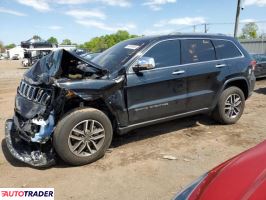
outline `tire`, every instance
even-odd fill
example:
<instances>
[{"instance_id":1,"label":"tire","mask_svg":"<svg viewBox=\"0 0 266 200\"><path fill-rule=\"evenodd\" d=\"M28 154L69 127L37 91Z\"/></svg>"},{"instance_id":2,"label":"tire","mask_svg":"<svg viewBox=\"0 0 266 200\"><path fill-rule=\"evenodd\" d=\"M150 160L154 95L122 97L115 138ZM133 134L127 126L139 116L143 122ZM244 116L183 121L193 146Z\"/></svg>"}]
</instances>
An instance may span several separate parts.
<instances>
[{"instance_id":1,"label":"tire","mask_svg":"<svg viewBox=\"0 0 266 200\"><path fill-rule=\"evenodd\" d=\"M92 108L86 108L84 109L80 109L74 110L66 114L58 123L54 132L53 139L53 145L58 155L67 163L71 165L83 165L94 162L104 156L105 153L112 141L113 131L111 123L109 119L102 111ZM84 148L80 154L79 151Z\"/></svg>"},{"instance_id":2,"label":"tire","mask_svg":"<svg viewBox=\"0 0 266 200\"><path fill-rule=\"evenodd\" d=\"M233 124L237 122L239 120L243 113L245 105L245 97L243 92L240 88L233 86L232 87L226 88L222 93L218 101L217 105L212 114L212 115L214 119L222 124ZM234 101L235 98L235 103L228 103ZM236 100L239 99L239 101Z\"/></svg>"}]
</instances>

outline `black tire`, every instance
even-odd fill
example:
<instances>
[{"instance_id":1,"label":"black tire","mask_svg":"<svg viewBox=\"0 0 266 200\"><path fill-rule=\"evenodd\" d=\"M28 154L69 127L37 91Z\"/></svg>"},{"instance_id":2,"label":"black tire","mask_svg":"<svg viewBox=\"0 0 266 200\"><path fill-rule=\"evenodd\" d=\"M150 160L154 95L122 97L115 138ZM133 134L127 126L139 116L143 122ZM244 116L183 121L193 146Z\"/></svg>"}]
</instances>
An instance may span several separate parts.
<instances>
[{"instance_id":1,"label":"black tire","mask_svg":"<svg viewBox=\"0 0 266 200\"><path fill-rule=\"evenodd\" d=\"M237 122L239 120L243 113L245 105L245 97L243 92L240 88L233 86L232 87L226 88L222 93L218 101L217 105L212 114L212 115L214 119L222 124L233 124ZM231 111L226 111L226 104L228 99L228 102L231 95L238 95L236 96L240 98L241 103L238 108L239 110L238 114L237 115L233 117L229 117L230 114L227 114ZM227 107L230 107L228 105L227 103Z\"/></svg>"},{"instance_id":2,"label":"black tire","mask_svg":"<svg viewBox=\"0 0 266 200\"><path fill-rule=\"evenodd\" d=\"M59 156L67 163L71 165L82 165L86 164L91 163L103 157L106 151L110 145L112 140L113 132L112 125L109 119L102 111L92 108L86 108L74 110L66 114L58 123L54 132L53 139L53 144L56 151ZM69 144L70 134L73 133L73 128L78 124L82 122L89 120L93 120L97 122L102 125L105 135L101 147L92 154L87 156L79 156L75 154L76 153L71 151L71 147ZM82 144L86 145L85 144L84 140Z\"/></svg>"}]
</instances>

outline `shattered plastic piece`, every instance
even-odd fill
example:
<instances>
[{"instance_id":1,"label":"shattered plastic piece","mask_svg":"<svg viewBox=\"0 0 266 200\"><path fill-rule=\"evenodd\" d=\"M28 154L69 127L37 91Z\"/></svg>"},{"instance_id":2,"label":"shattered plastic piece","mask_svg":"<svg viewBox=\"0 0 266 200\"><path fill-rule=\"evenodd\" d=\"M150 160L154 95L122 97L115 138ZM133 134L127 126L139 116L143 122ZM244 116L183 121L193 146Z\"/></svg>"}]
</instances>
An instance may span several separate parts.
<instances>
[{"instance_id":1,"label":"shattered plastic piece","mask_svg":"<svg viewBox=\"0 0 266 200\"><path fill-rule=\"evenodd\" d=\"M13 121L14 120L10 119L6 121L5 132L5 136L7 146L9 151L13 157L25 163L35 167L47 167L51 166L55 164L55 154L53 148L46 152L42 152L40 149L34 150L32 150L30 146L24 141L18 137L16 135L16 130L14 130L14 126Z\"/></svg>"},{"instance_id":2,"label":"shattered plastic piece","mask_svg":"<svg viewBox=\"0 0 266 200\"><path fill-rule=\"evenodd\" d=\"M39 119L32 119L32 123L33 123L40 126L40 131L37 133L35 135L31 140L33 142L43 143L47 142L47 141L52 133L54 129L54 112L51 112L51 113L46 121L42 120L44 119L37 120Z\"/></svg>"},{"instance_id":3,"label":"shattered plastic piece","mask_svg":"<svg viewBox=\"0 0 266 200\"><path fill-rule=\"evenodd\" d=\"M43 156L41 152L39 151L33 151L31 152L31 156L33 160L34 162L35 160L35 162L41 159L43 159Z\"/></svg>"},{"instance_id":4,"label":"shattered plastic piece","mask_svg":"<svg viewBox=\"0 0 266 200\"><path fill-rule=\"evenodd\" d=\"M169 155L164 155L163 157L164 159L173 160L177 160L177 158L173 156Z\"/></svg>"}]
</instances>

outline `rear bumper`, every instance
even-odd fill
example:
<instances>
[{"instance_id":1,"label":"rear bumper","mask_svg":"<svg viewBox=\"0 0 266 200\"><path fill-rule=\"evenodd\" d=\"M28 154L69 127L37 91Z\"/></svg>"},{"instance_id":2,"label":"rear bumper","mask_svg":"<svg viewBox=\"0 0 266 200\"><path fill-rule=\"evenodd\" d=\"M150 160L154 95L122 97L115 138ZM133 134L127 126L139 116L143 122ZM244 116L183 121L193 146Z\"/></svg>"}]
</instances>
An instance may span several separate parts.
<instances>
[{"instance_id":1,"label":"rear bumper","mask_svg":"<svg viewBox=\"0 0 266 200\"><path fill-rule=\"evenodd\" d=\"M30 143L23 140L18 136L18 132L15 126L13 119L8 119L5 124L5 137L7 146L9 151L13 157L20 161L28 164L35 167L47 167L51 166L55 164L55 154L53 148L42 148L42 145L34 143Z\"/></svg>"}]
</instances>

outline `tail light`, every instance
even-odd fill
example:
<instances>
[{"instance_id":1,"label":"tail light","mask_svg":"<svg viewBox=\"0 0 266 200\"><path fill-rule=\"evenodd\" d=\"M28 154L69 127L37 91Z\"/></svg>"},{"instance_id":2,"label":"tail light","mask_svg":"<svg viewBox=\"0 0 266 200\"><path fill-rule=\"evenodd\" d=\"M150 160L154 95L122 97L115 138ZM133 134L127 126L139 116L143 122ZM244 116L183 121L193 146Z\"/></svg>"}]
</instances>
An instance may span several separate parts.
<instances>
[{"instance_id":1,"label":"tail light","mask_svg":"<svg viewBox=\"0 0 266 200\"><path fill-rule=\"evenodd\" d=\"M256 60L252 60L250 63L250 65L253 71L256 69L256 64L257 64Z\"/></svg>"}]
</instances>

